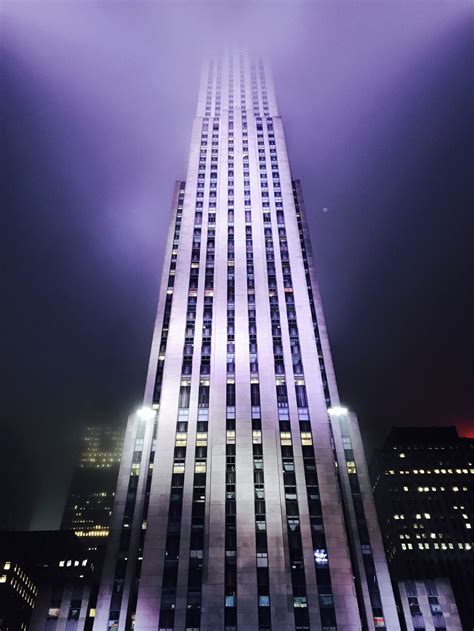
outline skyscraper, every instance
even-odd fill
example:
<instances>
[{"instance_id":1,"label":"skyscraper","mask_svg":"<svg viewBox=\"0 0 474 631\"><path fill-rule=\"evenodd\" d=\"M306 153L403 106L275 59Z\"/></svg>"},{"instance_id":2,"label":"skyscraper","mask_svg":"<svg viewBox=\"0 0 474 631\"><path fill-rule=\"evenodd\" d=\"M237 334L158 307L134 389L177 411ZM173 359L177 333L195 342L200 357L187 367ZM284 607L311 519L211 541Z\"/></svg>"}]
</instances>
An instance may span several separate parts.
<instances>
[{"instance_id":1,"label":"skyscraper","mask_svg":"<svg viewBox=\"0 0 474 631\"><path fill-rule=\"evenodd\" d=\"M90 554L90 558L99 563L108 533L114 499L114 495L123 446L124 428L107 425L91 425L85 428L82 447L78 461L75 468L62 519L61 529L73 530L78 537L84 538L85 544Z\"/></svg>"},{"instance_id":2,"label":"skyscraper","mask_svg":"<svg viewBox=\"0 0 474 631\"><path fill-rule=\"evenodd\" d=\"M252 629L399 629L399 622L380 535L356 417L340 405L308 235L300 184L293 179L268 64L237 52L208 61L203 70L185 181L176 184L143 408L129 418L94 629L179 630Z\"/></svg>"},{"instance_id":3,"label":"skyscraper","mask_svg":"<svg viewBox=\"0 0 474 631\"><path fill-rule=\"evenodd\" d=\"M375 499L392 576L398 581L405 581L405 591L412 600L412 612L414 620L418 617L417 594L413 587L416 581L425 581L429 586L434 579L445 578L450 580L464 629L474 629L474 605L473 601L474 569L474 497L472 485L474 470L474 439L459 437L454 427L396 427L390 432L383 447L375 452L371 465ZM444 628L442 608L438 605L436 593L428 591L431 601L433 618L439 618L438 628Z\"/></svg>"}]
</instances>

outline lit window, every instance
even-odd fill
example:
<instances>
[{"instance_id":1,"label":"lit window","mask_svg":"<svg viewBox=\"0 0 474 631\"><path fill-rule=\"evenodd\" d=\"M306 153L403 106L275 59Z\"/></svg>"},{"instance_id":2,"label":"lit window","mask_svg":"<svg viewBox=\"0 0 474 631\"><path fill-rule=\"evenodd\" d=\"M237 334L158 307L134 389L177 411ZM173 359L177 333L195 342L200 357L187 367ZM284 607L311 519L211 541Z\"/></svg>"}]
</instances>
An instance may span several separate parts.
<instances>
[{"instance_id":1,"label":"lit window","mask_svg":"<svg viewBox=\"0 0 474 631\"><path fill-rule=\"evenodd\" d=\"M177 433L176 436L175 446L178 447L185 447L187 443L187 437L186 433Z\"/></svg>"},{"instance_id":2,"label":"lit window","mask_svg":"<svg viewBox=\"0 0 474 631\"><path fill-rule=\"evenodd\" d=\"M298 597L294 597L294 608L307 608L307 598L304 596L296 596Z\"/></svg>"},{"instance_id":3,"label":"lit window","mask_svg":"<svg viewBox=\"0 0 474 631\"><path fill-rule=\"evenodd\" d=\"M6 561L4 564L4 568L3 569L5 570L9 570L11 567L11 563L10 561Z\"/></svg>"},{"instance_id":4,"label":"lit window","mask_svg":"<svg viewBox=\"0 0 474 631\"><path fill-rule=\"evenodd\" d=\"M198 432L196 438L196 446L200 447L204 447L207 446L207 433L205 432Z\"/></svg>"},{"instance_id":5,"label":"lit window","mask_svg":"<svg viewBox=\"0 0 474 631\"><path fill-rule=\"evenodd\" d=\"M291 433L289 432L281 432L280 435L280 441L282 446L291 446L292 442L291 441Z\"/></svg>"},{"instance_id":6,"label":"lit window","mask_svg":"<svg viewBox=\"0 0 474 631\"><path fill-rule=\"evenodd\" d=\"M305 446L310 446L313 444L311 432L301 432L301 437L302 445Z\"/></svg>"},{"instance_id":7,"label":"lit window","mask_svg":"<svg viewBox=\"0 0 474 631\"><path fill-rule=\"evenodd\" d=\"M347 461L347 470L349 474L355 474L357 473L356 466L354 461Z\"/></svg>"}]
</instances>

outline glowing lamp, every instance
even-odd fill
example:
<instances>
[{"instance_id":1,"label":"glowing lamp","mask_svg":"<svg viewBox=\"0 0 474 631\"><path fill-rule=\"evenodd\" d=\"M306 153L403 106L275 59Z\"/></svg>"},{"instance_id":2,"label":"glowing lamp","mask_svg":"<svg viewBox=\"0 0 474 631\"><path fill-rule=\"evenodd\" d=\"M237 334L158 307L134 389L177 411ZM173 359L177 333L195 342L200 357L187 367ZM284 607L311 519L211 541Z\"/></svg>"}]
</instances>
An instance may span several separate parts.
<instances>
[{"instance_id":1,"label":"glowing lamp","mask_svg":"<svg viewBox=\"0 0 474 631\"><path fill-rule=\"evenodd\" d=\"M343 416L347 415L348 410L344 407L336 406L328 409L328 414L331 416Z\"/></svg>"},{"instance_id":2,"label":"glowing lamp","mask_svg":"<svg viewBox=\"0 0 474 631\"><path fill-rule=\"evenodd\" d=\"M149 420L155 417L155 412L152 408L148 407L143 407L137 411L137 415L142 419L145 420Z\"/></svg>"}]
</instances>

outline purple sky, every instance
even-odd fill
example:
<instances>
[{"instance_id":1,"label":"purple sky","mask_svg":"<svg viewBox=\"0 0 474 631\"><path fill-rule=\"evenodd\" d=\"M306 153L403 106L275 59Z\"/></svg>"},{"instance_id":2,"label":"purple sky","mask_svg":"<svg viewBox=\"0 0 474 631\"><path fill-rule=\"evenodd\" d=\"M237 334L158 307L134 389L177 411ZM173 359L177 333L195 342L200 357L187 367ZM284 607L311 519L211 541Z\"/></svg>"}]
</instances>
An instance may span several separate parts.
<instances>
[{"instance_id":1,"label":"purple sky","mask_svg":"<svg viewBox=\"0 0 474 631\"><path fill-rule=\"evenodd\" d=\"M6 276L3 293L3 384L1 461L5 496L0 526L57 527L80 432L85 423L97 420L123 422L142 396L174 179L184 178L191 124L195 109L201 57L221 44L246 42L250 48L271 54L277 94L285 126L294 176L302 179L325 310L343 401L358 411L368 450L381 439L391 424L469 423L474 417L471 389L472 289L473 191L468 178L474 167L472 149L472 3L454 2L198 4L138 2L3 3L2 107L6 123L4 166Z\"/></svg>"}]
</instances>

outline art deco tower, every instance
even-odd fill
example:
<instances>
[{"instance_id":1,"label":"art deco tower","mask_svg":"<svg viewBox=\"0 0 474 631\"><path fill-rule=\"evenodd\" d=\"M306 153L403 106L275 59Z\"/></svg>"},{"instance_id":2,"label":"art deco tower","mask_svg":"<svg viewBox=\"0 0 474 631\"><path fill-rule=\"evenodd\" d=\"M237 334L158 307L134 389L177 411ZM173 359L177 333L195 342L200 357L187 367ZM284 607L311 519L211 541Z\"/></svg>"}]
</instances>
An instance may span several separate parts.
<instances>
[{"instance_id":1,"label":"art deco tower","mask_svg":"<svg viewBox=\"0 0 474 631\"><path fill-rule=\"evenodd\" d=\"M185 182L177 182L143 408L129 419L117 490L110 539L103 573L94 631L217 630L400 629L356 418L340 406L313 263L299 182L293 179L269 69L265 63L237 53L210 60L203 71Z\"/></svg>"}]
</instances>

